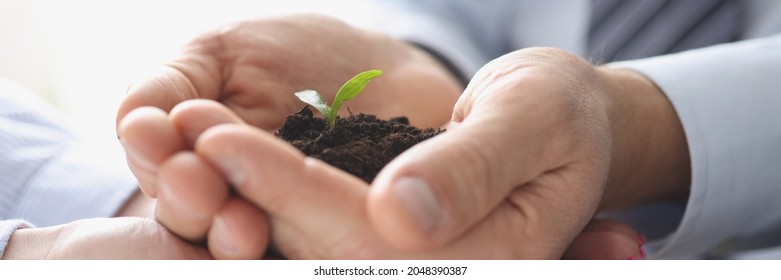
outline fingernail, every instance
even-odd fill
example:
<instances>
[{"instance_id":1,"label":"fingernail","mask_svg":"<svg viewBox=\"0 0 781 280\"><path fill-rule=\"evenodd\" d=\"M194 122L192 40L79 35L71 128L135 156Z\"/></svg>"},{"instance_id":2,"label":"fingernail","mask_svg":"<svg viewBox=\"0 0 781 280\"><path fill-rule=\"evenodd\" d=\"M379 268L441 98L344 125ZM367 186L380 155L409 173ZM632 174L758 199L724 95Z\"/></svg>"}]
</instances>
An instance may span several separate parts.
<instances>
[{"instance_id":1,"label":"fingernail","mask_svg":"<svg viewBox=\"0 0 781 280\"><path fill-rule=\"evenodd\" d=\"M643 248L643 246L639 246L639 251L641 259L646 259L646 253Z\"/></svg>"},{"instance_id":2,"label":"fingernail","mask_svg":"<svg viewBox=\"0 0 781 280\"><path fill-rule=\"evenodd\" d=\"M437 198L432 188L422 179L413 177L405 177L396 181L394 188L394 192L410 216L424 232L430 232L436 228L440 224L442 217L442 210Z\"/></svg>"},{"instance_id":3,"label":"fingernail","mask_svg":"<svg viewBox=\"0 0 781 280\"><path fill-rule=\"evenodd\" d=\"M210 233L210 241L214 247L225 254L229 256L236 256L238 253L238 249L231 238L231 233L225 221L221 217L217 216L214 220L212 224L212 230Z\"/></svg>"},{"instance_id":4,"label":"fingernail","mask_svg":"<svg viewBox=\"0 0 781 280\"><path fill-rule=\"evenodd\" d=\"M215 162L231 183L235 186L239 186L243 185L245 179L245 175L243 171L240 166L235 159L227 158L216 158Z\"/></svg>"}]
</instances>

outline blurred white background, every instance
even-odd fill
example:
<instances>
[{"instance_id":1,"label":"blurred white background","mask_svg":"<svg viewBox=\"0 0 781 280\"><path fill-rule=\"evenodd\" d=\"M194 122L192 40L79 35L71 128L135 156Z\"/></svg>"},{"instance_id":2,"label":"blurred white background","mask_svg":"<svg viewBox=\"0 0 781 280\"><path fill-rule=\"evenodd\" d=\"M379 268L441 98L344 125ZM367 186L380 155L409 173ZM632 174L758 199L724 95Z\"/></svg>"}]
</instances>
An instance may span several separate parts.
<instances>
[{"instance_id":1,"label":"blurred white background","mask_svg":"<svg viewBox=\"0 0 781 280\"><path fill-rule=\"evenodd\" d=\"M199 34L237 20L291 12L318 11L338 16L346 20L360 20L361 14L351 14L362 0L296 0L274 1L267 0L245 1L232 0L190 1L179 0L159 1L144 0L128 1L73 0L67 1L45 0L0 0L0 75L11 79L31 89L71 117L75 127L89 138L109 139L116 143L114 128L115 113L130 81L171 59L184 44Z\"/></svg>"}]
</instances>

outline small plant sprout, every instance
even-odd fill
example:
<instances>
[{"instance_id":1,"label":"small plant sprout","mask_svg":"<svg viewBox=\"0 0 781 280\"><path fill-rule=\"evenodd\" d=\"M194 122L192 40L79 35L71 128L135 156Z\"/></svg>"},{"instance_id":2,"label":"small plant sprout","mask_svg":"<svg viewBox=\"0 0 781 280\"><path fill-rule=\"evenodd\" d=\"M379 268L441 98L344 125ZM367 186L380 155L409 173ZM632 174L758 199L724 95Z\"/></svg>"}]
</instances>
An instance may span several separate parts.
<instances>
[{"instance_id":1,"label":"small plant sprout","mask_svg":"<svg viewBox=\"0 0 781 280\"><path fill-rule=\"evenodd\" d=\"M313 90L305 90L294 93L302 101L310 105L319 111L325 118L330 129L335 127L336 118L340 108L344 102L352 99L359 95L364 89L370 80L379 76L383 73L381 70L369 70L358 74L343 84L336 94L332 106L328 106L324 98L317 92Z\"/></svg>"}]
</instances>

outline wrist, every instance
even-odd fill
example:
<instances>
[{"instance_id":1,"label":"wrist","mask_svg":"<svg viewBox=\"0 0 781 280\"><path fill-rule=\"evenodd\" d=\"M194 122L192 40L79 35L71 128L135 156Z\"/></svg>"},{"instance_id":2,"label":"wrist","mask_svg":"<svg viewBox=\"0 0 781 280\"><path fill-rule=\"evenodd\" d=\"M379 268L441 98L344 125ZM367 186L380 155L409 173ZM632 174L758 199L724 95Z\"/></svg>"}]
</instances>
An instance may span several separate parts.
<instances>
[{"instance_id":1,"label":"wrist","mask_svg":"<svg viewBox=\"0 0 781 280\"><path fill-rule=\"evenodd\" d=\"M610 173L600 209L607 210L623 209L641 204L664 199L677 199L684 200L688 195L690 180L690 165L688 147L682 125L671 103L660 89L646 77L639 73L630 70L604 67L598 68L600 78L612 105L610 115L612 136L614 140L611 160Z\"/></svg>"},{"instance_id":2,"label":"wrist","mask_svg":"<svg viewBox=\"0 0 781 280\"><path fill-rule=\"evenodd\" d=\"M35 260L46 259L59 236L60 232L60 227L48 227L46 228L28 228L18 229L11 235L2 257L3 260Z\"/></svg>"}]
</instances>

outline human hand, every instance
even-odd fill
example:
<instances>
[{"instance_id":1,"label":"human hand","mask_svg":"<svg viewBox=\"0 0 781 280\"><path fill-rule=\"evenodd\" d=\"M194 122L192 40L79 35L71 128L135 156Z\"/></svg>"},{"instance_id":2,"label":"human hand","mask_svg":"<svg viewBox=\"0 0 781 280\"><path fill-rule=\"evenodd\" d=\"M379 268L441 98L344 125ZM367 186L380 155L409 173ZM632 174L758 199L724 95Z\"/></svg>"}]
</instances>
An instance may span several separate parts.
<instances>
[{"instance_id":1,"label":"human hand","mask_svg":"<svg viewBox=\"0 0 781 280\"><path fill-rule=\"evenodd\" d=\"M182 101L199 98L217 100L236 113L244 122L262 129L272 130L280 126L287 115L304 107L292 93L305 89L312 89L324 94L331 101L341 84L357 73L370 69L380 69L384 71L382 78L376 79L365 93L349 103L351 111L371 113L384 118L406 115L413 125L421 127L440 127L446 123L454 103L461 90L456 80L437 62L427 54L409 45L380 34L358 29L333 19L316 15L297 15L242 22L204 35L186 46L181 57L148 79L131 85L128 97L121 105L117 116L118 134L128 154L129 165L139 180L143 191L151 196L155 197L156 169L162 160L186 147L188 143L142 135L124 134L121 129L121 122L131 110L145 106L157 107L167 112Z\"/></svg>"},{"instance_id":2,"label":"human hand","mask_svg":"<svg viewBox=\"0 0 781 280\"><path fill-rule=\"evenodd\" d=\"M552 49L526 49L498 59L485 67L458 103L448 132L412 148L384 169L369 191L362 182L316 160L306 158L288 145L262 131L241 125L214 127L200 137L195 147L204 168L216 167L236 188L238 193L271 214L273 240L288 257L321 258L427 258L558 258L581 231L599 205L606 209L623 207L646 200L683 193L678 188L688 180L685 142L674 112L662 93L643 77L625 70L597 69L573 55ZM399 198L419 190L419 179L399 179L411 176L434 182L433 204L402 203ZM439 211L433 227L426 228L425 211ZM395 191L390 185L406 185Z\"/></svg>"},{"instance_id":3,"label":"human hand","mask_svg":"<svg viewBox=\"0 0 781 280\"><path fill-rule=\"evenodd\" d=\"M206 249L183 241L153 220L141 218L96 218L76 221L67 224L43 228L33 228L16 230L11 237L3 255L3 259L211 259Z\"/></svg>"},{"instance_id":4,"label":"human hand","mask_svg":"<svg viewBox=\"0 0 781 280\"><path fill-rule=\"evenodd\" d=\"M236 186L235 190L248 200L267 211L271 220L271 238L278 249L288 258L333 258L342 259L365 258L509 258L515 249L502 242L484 242L495 235L512 231L498 224L492 227L485 226L446 246L429 251L410 253L390 247L371 226L366 214L367 185L361 180L314 159L306 158L291 146L263 131L244 125L234 123L216 126L205 131L195 143L196 155L179 154L164 164L160 176L171 184L161 184L161 193L171 194L172 198L203 197L203 201L196 202L178 198L178 208L171 208L157 218L164 223L178 225L170 228L175 232L184 227L178 220L193 216L208 215L209 211L201 211L199 206L216 204L205 200L220 200L219 196L210 194L228 190L228 181ZM641 258L638 244L631 241L639 239L632 229L616 227L612 223L607 226L589 226L583 237L568 250L567 258ZM217 104L205 101L184 102L174 110L177 120L184 122L200 122L195 116L215 116L226 115L222 119L231 119L231 112ZM248 225L234 224L234 232L245 232L237 238L223 238L226 232L209 229L209 238L227 240L230 247L241 248L245 242L252 242L253 231L244 230L252 224L251 219L245 219ZM193 174L216 174L222 173L224 180L181 180ZM239 210L230 215L247 215ZM594 248L595 242L608 246Z\"/></svg>"},{"instance_id":5,"label":"human hand","mask_svg":"<svg viewBox=\"0 0 781 280\"><path fill-rule=\"evenodd\" d=\"M657 199L686 197L689 177L688 152L682 128L672 107L661 91L643 76L627 70L594 67L581 58L559 50L544 48L533 48L514 52L493 61L479 71L457 103L447 132L411 148L384 168L369 191L368 218L385 241L408 252L431 251L461 242L480 232L486 232L479 246L496 248L495 255L502 258L559 258L598 209L618 209Z\"/></svg>"},{"instance_id":6,"label":"human hand","mask_svg":"<svg viewBox=\"0 0 781 280\"><path fill-rule=\"evenodd\" d=\"M140 182L142 191L151 197L158 198L158 211L166 212L167 202L158 196L159 172L162 164L176 154L187 150L194 144L195 136L206 128L220 122L245 122L256 127L268 130L278 127L288 114L300 109L302 105L292 93L305 88L315 89L331 99L343 81L355 74L366 69L383 69L383 77L374 81L367 93L350 102L352 112L367 112L383 117L407 116L413 125L438 127L445 124L459 92L458 84L443 67L426 54L406 44L378 34L357 29L332 19L314 15L299 15L244 22L204 35L188 45L180 58L149 79L133 85L129 89L130 94L120 107L117 119L118 135L126 150L129 166ZM256 232L264 233L262 211L239 197L235 197L230 204L212 204L199 206L211 214L198 217L189 216L181 221L182 228L172 224L174 220L166 220L166 226L178 229L184 238L196 241L205 237L214 213L234 208L250 209ZM210 99L218 101L235 113L231 119L221 119L204 115L196 117L202 121L191 123L177 121L177 113L165 114L175 106L188 99ZM217 257L254 258L265 242L256 240L254 247L242 247L242 251L231 254L212 247ZM128 118L130 112L144 106L152 106L163 110L145 108ZM227 197L227 190L215 195L220 198ZM231 208L224 205L240 205Z\"/></svg>"}]
</instances>

